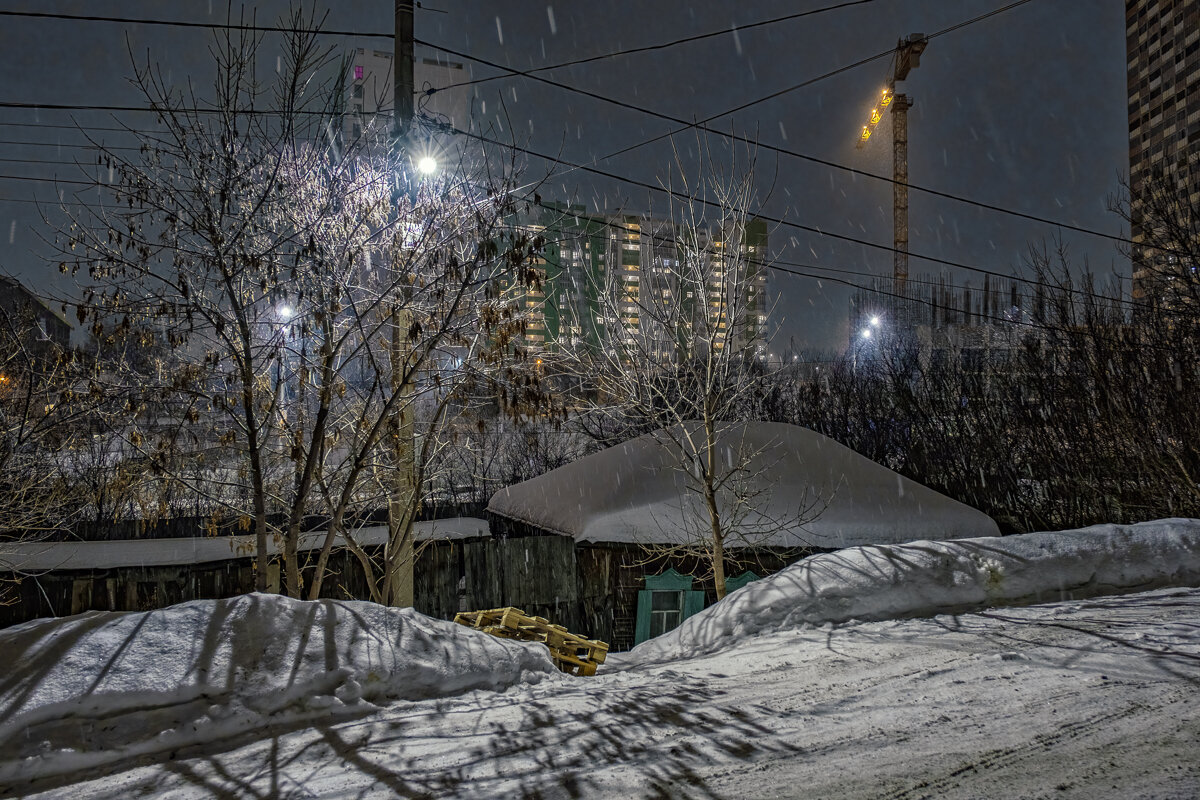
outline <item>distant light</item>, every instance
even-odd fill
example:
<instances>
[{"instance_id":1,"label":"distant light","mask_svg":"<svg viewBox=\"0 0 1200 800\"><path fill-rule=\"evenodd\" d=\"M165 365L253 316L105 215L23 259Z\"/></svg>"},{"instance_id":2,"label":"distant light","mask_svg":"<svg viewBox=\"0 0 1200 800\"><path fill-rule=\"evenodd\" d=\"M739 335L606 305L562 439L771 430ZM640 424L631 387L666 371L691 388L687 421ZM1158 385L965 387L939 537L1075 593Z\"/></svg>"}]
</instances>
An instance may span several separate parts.
<instances>
[{"instance_id":1,"label":"distant light","mask_svg":"<svg viewBox=\"0 0 1200 800\"><path fill-rule=\"evenodd\" d=\"M284 321L288 321L294 316L294 309L287 305L283 305L278 308L277 313L280 319Z\"/></svg>"},{"instance_id":2,"label":"distant light","mask_svg":"<svg viewBox=\"0 0 1200 800\"><path fill-rule=\"evenodd\" d=\"M861 331L861 337L864 339L868 339L871 337L872 333L869 328L866 328Z\"/></svg>"},{"instance_id":3,"label":"distant light","mask_svg":"<svg viewBox=\"0 0 1200 800\"><path fill-rule=\"evenodd\" d=\"M878 327L880 324L880 318L877 316L872 316L869 321L870 325L873 327Z\"/></svg>"},{"instance_id":4,"label":"distant light","mask_svg":"<svg viewBox=\"0 0 1200 800\"><path fill-rule=\"evenodd\" d=\"M438 166L436 160L430 156L422 156L417 163L417 168L419 172L426 175L430 175L436 172Z\"/></svg>"}]
</instances>

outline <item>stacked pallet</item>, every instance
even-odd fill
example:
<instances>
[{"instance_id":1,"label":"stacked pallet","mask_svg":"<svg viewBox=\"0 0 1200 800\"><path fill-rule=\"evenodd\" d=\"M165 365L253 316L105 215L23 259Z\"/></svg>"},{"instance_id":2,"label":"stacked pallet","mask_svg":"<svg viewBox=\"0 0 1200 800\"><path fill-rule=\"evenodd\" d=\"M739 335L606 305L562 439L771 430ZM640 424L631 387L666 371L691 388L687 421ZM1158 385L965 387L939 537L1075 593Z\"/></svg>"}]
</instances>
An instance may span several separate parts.
<instances>
[{"instance_id":1,"label":"stacked pallet","mask_svg":"<svg viewBox=\"0 0 1200 800\"><path fill-rule=\"evenodd\" d=\"M596 640L590 640L569 632L564 626L552 624L545 618L526 615L520 609L508 607L499 609L471 612L458 612L454 621L465 626L474 628L498 637L526 641L542 642L549 648L552 659L561 670L569 674L579 676L595 675L598 665L605 661L609 644Z\"/></svg>"}]
</instances>

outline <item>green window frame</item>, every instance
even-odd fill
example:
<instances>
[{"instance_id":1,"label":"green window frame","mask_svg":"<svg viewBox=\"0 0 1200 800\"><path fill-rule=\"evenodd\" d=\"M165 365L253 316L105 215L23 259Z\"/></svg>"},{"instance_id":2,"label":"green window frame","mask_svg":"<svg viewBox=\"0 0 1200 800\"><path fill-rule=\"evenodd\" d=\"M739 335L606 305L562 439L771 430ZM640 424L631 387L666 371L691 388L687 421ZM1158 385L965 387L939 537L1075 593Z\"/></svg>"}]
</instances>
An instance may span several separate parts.
<instances>
[{"instance_id":1,"label":"green window frame","mask_svg":"<svg viewBox=\"0 0 1200 800\"><path fill-rule=\"evenodd\" d=\"M760 579L760 576L752 571L748 570L738 575L726 579L725 584L727 594L741 588L749 583Z\"/></svg>"}]
</instances>

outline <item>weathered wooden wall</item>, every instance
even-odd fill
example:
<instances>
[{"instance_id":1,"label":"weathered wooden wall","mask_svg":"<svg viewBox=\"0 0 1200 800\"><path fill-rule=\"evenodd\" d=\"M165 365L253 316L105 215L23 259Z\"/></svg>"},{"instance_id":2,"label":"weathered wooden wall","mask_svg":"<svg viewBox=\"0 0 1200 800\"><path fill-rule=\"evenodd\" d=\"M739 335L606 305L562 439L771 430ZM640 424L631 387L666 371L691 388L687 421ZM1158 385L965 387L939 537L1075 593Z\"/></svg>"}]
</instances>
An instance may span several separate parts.
<instances>
[{"instance_id":1,"label":"weathered wooden wall","mask_svg":"<svg viewBox=\"0 0 1200 800\"><path fill-rule=\"evenodd\" d=\"M703 565L694 561L660 558L648 560L645 551L635 545L575 543L571 538L552 534L430 542L421 548L414 570L416 610L435 618L452 619L458 611L514 606L562 625L579 634L609 642L614 652L633 646L638 591L644 587L644 578L672 567L684 574L703 574ZM144 611L194 599L217 599L254 591L255 575L251 558L157 567L127 567L99 570L61 570L23 579L12 587L9 604L0 605L0 627L41 617L62 616L90 611ZM347 550L333 553L321 596L338 599L369 599L369 591L359 563ZM770 574L802 556L799 552L755 552L750 568L760 575ZM269 591L279 592L279 566L274 564L268 574ZM696 588L705 590L708 603L716 602L712 581L697 581ZM7 585L12 577L0 575Z\"/></svg>"}]
</instances>

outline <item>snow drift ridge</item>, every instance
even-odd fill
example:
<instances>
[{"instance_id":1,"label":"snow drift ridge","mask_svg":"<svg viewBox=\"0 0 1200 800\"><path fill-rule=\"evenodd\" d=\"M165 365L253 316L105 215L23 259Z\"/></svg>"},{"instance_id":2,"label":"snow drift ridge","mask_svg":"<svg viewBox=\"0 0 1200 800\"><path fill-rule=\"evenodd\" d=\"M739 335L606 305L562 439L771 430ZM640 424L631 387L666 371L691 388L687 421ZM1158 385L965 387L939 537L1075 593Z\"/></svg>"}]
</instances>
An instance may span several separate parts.
<instances>
[{"instance_id":1,"label":"snow drift ridge","mask_svg":"<svg viewBox=\"0 0 1200 800\"><path fill-rule=\"evenodd\" d=\"M194 601L154 611L132 613L94 612L64 619L39 620L0 631L0 647L5 667L0 676L0 785L73 769L98 768L122 759L199 745L264 729L358 716L373 710L372 702L443 697L477 689L496 690L558 674L544 646L506 641L416 612L357 601L298 601L275 595L253 594L221 600Z\"/></svg>"},{"instance_id":2,"label":"snow drift ridge","mask_svg":"<svg viewBox=\"0 0 1200 800\"><path fill-rule=\"evenodd\" d=\"M809 557L773 575L743 587L666 634L639 645L627 655L610 661L628 666L686 658L720 650L747 636L803 626L858 620L877 620L970 611L997 605L1020 605L1149 590L1162 586L1200 586L1200 519L1168 519L1125 526L1109 524L1069 531L947 541L855 547Z\"/></svg>"}]
</instances>

